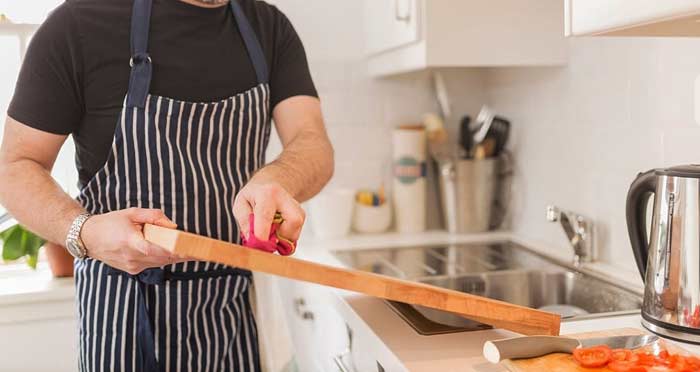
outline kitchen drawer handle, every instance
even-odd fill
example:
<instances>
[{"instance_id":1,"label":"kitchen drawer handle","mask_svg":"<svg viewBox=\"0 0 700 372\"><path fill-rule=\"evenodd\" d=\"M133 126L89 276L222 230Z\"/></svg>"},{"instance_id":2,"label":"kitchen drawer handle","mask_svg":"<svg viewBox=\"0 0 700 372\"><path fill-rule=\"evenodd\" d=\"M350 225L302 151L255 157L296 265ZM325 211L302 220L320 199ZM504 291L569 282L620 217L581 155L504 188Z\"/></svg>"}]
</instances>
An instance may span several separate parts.
<instances>
[{"instance_id":1,"label":"kitchen drawer handle","mask_svg":"<svg viewBox=\"0 0 700 372\"><path fill-rule=\"evenodd\" d=\"M400 11L400 2L407 1L405 0L395 0L394 4L395 6L395 19L400 22L410 23L412 18L412 8L410 5L410 1L413 1L411 0L407 0L409 1L409 6L408 10L405 14L401 14Z\"/></svg>"},{"instance_id":2,"label":"kitchen drawer handle","mask_svg":"<svg viewBox=\"0 0 700 372\"><path fill-rule=\"evenodd\" d=\"M297 298L294 302L295 307L295 311L299 317L300 317L305 320L314 320L315 317L313 312L310 311L305 309L306 303L304 299L302 298Z\"/></svg>"},{"instance_id":3,"label":"kitchen drawer handle","mask_svg":"<svg viewBox=\"0 0 700 372\"><path fill-rule=\"evenodd\" d=\"M340 372L354 372L354 369L347 366L344 361L345 356L349 355L351 350L347 350L342 353L335 356L333 359Z\"/></svg>"}]
</instances>

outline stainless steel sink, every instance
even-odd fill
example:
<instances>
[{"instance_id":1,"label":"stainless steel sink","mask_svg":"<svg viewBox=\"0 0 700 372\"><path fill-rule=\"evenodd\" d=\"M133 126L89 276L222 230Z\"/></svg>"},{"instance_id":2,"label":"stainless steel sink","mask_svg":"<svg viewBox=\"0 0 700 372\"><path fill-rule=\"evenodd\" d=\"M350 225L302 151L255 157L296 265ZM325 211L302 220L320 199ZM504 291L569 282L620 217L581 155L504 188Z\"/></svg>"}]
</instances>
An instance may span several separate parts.
<instances>
[{"instance_id":1,"label":"stainless steel sink","mask_svg":"<svg viewBox=\"0 0 700 372\"><path fill-rule=\"evenodd\" d=\"M594 273L582 272L571 265L551 259L512 242L490 244L466 244L443 246L380 249L336 252L336 256L351 267L443 287L561 314L564 320L589 318L637 312L641 307L643 294L629 288L625 288ZM418 306L389 302L396 311L420 333L430 334L483 329L488 326L448 313Z\"/></svg>"}]
</instances>

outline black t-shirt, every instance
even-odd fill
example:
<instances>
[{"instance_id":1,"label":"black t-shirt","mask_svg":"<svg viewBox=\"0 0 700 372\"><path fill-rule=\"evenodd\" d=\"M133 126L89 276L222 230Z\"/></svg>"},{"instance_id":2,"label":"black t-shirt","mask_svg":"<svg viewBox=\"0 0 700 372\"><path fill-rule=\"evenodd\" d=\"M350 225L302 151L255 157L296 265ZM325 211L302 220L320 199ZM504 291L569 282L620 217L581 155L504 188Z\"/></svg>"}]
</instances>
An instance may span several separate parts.
<instances>
[{"instance_id":1,"label":"black t-shirt","mask_svg":"<svg viewBox=\"0 0 700 372\"><path fill-rule=\"evenodd\" d=\"M119 115L127 90L129 77L131 0L68 0L52 12L33 37L27 52L8 111L9 116L31 127L57 134L73 134L76 146L76 161L81 185L85 185L106 161ZM153 0L149 48L153 64L151 93L186 101L199 102L217 101L245 91L257 85L255 72L229 6L207 8L191 5L178 0ZM286 98L300 95L317 96L302 43L290 22L279 9L262 1L238 0L260 41L266 57L270 74L271 108Z\"/></svg>"}]
</instances>

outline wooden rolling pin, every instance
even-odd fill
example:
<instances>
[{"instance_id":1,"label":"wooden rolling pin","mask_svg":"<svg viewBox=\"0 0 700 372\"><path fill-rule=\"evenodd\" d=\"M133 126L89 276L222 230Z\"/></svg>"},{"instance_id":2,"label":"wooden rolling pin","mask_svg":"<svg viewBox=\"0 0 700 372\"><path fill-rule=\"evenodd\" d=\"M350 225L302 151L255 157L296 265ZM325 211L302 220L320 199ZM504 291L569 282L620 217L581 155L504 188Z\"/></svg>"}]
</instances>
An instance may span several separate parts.
<instances>
[{"instance_id":1,"label":"wooden rolling pin","mask_svg":"<svg viewBox=\"0 0 700 372\"><path fill-rule=\"evenodd\" d=\"M424 306L457 314L490 325L527 335L559 335L560 319L559 315L465 293L424 284L412 282L372 273L329 266L293 258L280 256L193 234L147 224L144 229L145 239L177 254L199 260L214 262L245 269L347 290L385 299Z\"/></svg>"}]
</instances>

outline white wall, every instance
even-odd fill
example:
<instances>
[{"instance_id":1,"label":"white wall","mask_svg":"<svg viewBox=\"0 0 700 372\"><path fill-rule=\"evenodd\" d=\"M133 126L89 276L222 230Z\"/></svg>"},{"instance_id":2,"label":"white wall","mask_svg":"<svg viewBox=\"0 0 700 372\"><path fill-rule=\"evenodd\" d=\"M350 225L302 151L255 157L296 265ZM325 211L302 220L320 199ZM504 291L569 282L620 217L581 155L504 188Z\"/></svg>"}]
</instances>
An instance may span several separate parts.
<instances>
[{"instance_id":1,"label":"white wall","mask_svg":"<svg viewBox=\"0 0 700 372\"><path fill-rule=\"evenodd\" d=\"M289 17L305 45L312 74L321 98L324 116L329 134L336 150L336 174L331 184L335 186L377 188L389 171L391 128L406 123L415 123L420 120L424 112L436 109L428 74L419 74L396 79L378 81L368 77L365 54L364 29L364 4L362 0L270 0ZM279 148L273 145L269 154L275 154Z\"/></svg>"},{"instance_id":2,"label":"white wall","mask_svg":"<svg viewBox=\"0 0 700 372\"><path fill-rule=\"evenodd\" d=\"M544 213L546 205L553 204L585 214L594 219L599 229L599 245L603 261L636 271L627 234L625 218L625 200L628 187L638 172L657 167L700 161L700 127L694 121L694 82L700 71L700 40L688 39L604 38L583 38L570 40L570 64L564 68L490 69L486 75L489 103L513 120L515 131L513 147L518 164L512 222L515 230L520 235L543 242L570 256L571 251L559 226L545 222Z\"/></svg>"}]
</instances>

